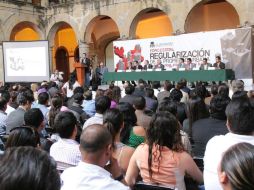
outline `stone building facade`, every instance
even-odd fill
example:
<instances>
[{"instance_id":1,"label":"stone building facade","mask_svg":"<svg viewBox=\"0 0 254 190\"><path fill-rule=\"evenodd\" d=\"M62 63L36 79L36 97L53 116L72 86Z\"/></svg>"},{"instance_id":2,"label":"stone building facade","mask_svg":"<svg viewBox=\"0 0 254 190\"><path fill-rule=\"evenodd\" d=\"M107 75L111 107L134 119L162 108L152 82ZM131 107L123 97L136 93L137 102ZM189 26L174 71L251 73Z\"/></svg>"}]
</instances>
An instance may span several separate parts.
<instances>
[{"instance_id":1,"label":"stone building facade","mask_svg":"<svg viewBox=\"0 0 254 190\"><path fill-rule=\"evenodd\" d=\"M192 32L223 29L230 28L236 28L245 24L250 24L254 23L254 5L253 0L229 0L225 1L221 0L49 0L38 0L10 1L0 1L0 44L4 41L15 41L17 33L27 27L34 31L37 35L38 40L49 40L51 70L56 68L65 63L58 63L56 59L56 54L61 45L56 45L59 41L60 37L56 39L58 32L66 28L71 30L73 37L64 36L61 40L72 39L74 45L70 50L66 50L69 56L67 59L69 66L66 68L70 71L73 69L72 64L74 58L86 52L93 57L95 64L99 61L103 61L111 65L107 58L107 49L112 41L119 39L131 39L142 38L137 35L137 27L141 19L148 21L145 19L152 19L153 15L163 14L168 17L170 30L167 35L174 35L183 32L187 33ZM3 80L2 44L0 46L0 80ZM155 24L151 27L155 28L160 27ZM149 34L150 29L146 30ZM156 34L151 36L156 37Z\"/></svg>"}]
</instances>

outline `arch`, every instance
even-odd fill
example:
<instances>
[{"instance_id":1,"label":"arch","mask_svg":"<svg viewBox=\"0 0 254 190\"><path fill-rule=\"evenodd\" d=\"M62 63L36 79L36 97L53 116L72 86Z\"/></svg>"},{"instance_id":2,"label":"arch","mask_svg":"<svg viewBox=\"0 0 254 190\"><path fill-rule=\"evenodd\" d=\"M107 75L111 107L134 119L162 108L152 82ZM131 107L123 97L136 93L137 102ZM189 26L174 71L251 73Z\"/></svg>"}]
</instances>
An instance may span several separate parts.
<instances>
[{"instance_id":1,"label":"arch","mask_svg":"<svg viewBox=\"0 0 254 190\"><path fill-rule=\"evenodd\" d=\"M12 33L13 29L17 26L21 26L23 24L27 25L33 29L33 30L37 32L39 36L39 40L44 40L45 38L44 27L43 29L42 25L38 22L39 18L35 16L34 17L32 16L26 17L22 17L13 13L13 15L8 18L4 23L3 25L5 33L5 40L9 41L11 38Z\"/></svg>"},{"instance_id":2,"label":"arch","mask_svg":"<svg viewBox=\"0 0 254 190\"><path fill-rule=\"evenodd\" d=\"M240 18L234 6L229 2L225 0L209 0L205 1L202 1L196 4L190 11L185 21L185 31L188 32L195 32L206 31L219 30L233 28L237 28L238 25L240 25Z\"/></svg>"},{"instance_id":3,"label":"arch","mask_svg":"<svg viewBox=\"0 0 254 190\"><path fill-rule=\"evenodd\" d=\"M60 15L55 15L54 18L49 19L49 22L47 23L46 34L48 41L49 39L50 46L53 46L54 37L55 37L57 30L60 28L63 23L68 24L73 30L77 39L81 39L80 36L79 27L75 20L69 15L67 14L58 14Z\"/></svg>"},{"instance_id":4,"label":"arch","mask_svg":"<svg viewBox=\"0 0 254 190\"><path fill-rule=\"evenodd\" d=\"M70 71L69 64L69 56L67 48L64 47L64 46L60 46L62 47L57 48L55 55L56 69L62 72L64 72L63 79L65 81L67 81L69 76Z\"/></svg>"},{"instance_id":5,"label":"arch","mask_svg":"<svg viewBox=\"0 0 254 190\"><path fill-rule=\"evenodd\" d=\"M145 38L156 37L172 35L173 29L173 25L169 17L165 12L158 8L151 7L142 10L138 13L137 13L132 22L130 28L129 34L131 38ZM139 35L136 30L141 30L139 31L144 32L144 30L148 30L143 36L139 36ZM162 24L160 26L159 22L160 23ZM154 27L155 25L156 23L156 27Z\"/></svg>"},{"instance_id":6,"label":"arch","mask_svg":"<svg viewBox=\"0 0 254 190\"><path fill-rule=\"evenodd\" d=\"M120 34L119 29L116 23L111 17L104 15L98 15L100 16L95 16L87 25L84 35L85 42L89 43L90 45L90 54L94 54L93 53L98 55L95 61L104 61L105 59L105 49L107 44L111 41L119 38Z\"/></svg>"},{"instance_id":7,"label":"arch","mask_svg":"<svg viewBox=\"0 0 254 190\"><path fill-rule=\"evenodd\" d=\"M119 38L120 36L119 29L115 21L110 17L106 15L100 15L96 16L87 24L84 36L85 41L88 43L92 42L100 38L104 35L108 33L110 33L118 36ZM93 35L94 31L95 30L97 29L98 30L104 27L107 26L107 28L104 28L104 34L100 35Z\"/></svg>"},{"instance_id":8,"label":"arch","mask_svg":"<svg viewBox=\"0 0 254 190\"><path fill-rule=\"evenodd\" d=\"M74 69L73 62L74 64L74 54L75 50L78 45L78 39L76 35L76 33L70 24L62 21L63 22L59 22L55 23L49 31L48 38L50 46L51 51L51 55L52 61L51 60L52 68L55 68L57 63L56 64L56 59L54 59L54 55L56 54L57 49L61 47L65 47L67 49L68 55L69 70L68 73L72 70Z\"/></svg>"},{"instance_id":9,"label":"arch","mask_svg":"<svg viewBox=\"0 0 254 190\"><path fill-rule=\"evenodd\" d=\"M10 36L9 40L12 41L24 41L37 40L41 40L40 35L38 31L38 27L34 24L30 22L24 21L15 25L10 34Z\"/></svg>"}]
</instances>

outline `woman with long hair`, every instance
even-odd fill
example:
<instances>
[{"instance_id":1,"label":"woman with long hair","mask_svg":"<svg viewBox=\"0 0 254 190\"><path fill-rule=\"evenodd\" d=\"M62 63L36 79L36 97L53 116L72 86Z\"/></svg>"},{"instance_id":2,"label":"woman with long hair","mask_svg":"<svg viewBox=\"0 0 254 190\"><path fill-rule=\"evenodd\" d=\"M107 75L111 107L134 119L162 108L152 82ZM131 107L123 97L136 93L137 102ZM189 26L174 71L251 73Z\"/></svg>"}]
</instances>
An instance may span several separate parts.
<instances>
[{"instance_id":1,"label":"woman with long hair","mask_svg":"<svg viewBox=\"0 0 254 190\"><path fill-rule=\"evenodd\" d=\"M184 179L184 177L187 173L191 177L198 182L203 182L203 177L201 171L200 171L190 155L185 151L182 142L177 119L171 113L167 112L158 112L153 115L150 125L147 130L147 140L145 144L141 144L135 151L130 161L128 169L126 175L125 180L129 186L133 186L136 182L137 177L140 174L144 183L150 185L148 184L159 186L176 189L177 190L186 190Z\"/></svg>"},{"instance_id":2,"label":"woman with long hair","mask_svg":"<svg viewBox=\"0 0 254 190\"><path fill-rule=\"evenodd\" d=\"M120 102L117 106L117 107L123 115L124 121L124 128L121 130L120 137L121 142L131 147L135 148L139 145L145 141L145 131L144 127L140 126L137 126L137 118L135 114L135 110L132 105L126 102Z\"/></svg>"},{"instance_id":3,"label":"woman with long hair","mask_svg":"<svg viewBox=\"0 0 254 190\"><path fill-rule=\"evenodd\" d=\"M186 111L187 119L184 120L183 125L183 130L188 134L191 139L192 137L192 126L194 122L200 119L208 118L209 116L209 112L207 107L204 101L204 99L199 96L198 95L195 89L190 92L190 98L186 105Z\"/></svg>"},{"instance_id":4,"label":"woman with long hair","mask_svg":"<svg viewBox=\"0 0 254 190\"><path fill-rule=\"evenodd\" d=\"M80 87L80 85L77 80L77 77L75 72L74 72L70 74L70 77L68 81L63 85L62 90L63 94L67 96L67 98L70 98L73 94L73 92L76 87Z\"/></svg>"},{"instance_id":5,"label":"woman with long hair","mask_svg":"<svg viewBox=\"0 0 254 190\"><path fill-rule=\"evenodd\" d=\"M231 147L225 152L223 156L220 164L218 168L218 174L219 180L223 189L226 190L253 190L254 188L254 147L252 144L244 143L240 143Z\"/></svg>"},{"instance_id":6,"label":"woman with long hair","mask_svg":"<svg viewBox=\"0 0 254 190\"><path fill-rule=\"evenodd\" d=\"M133 153L135 149L127 146L120 141L120 133L121 131L124 127L124 123L123 114L117 109L114 108L112 109L107 110L103 117L103 123L105 127L109 130L112 136L113 142L112 146L113 148L113 157L117 160L120 167L124 173L126 172L128 167L130 158Z\"/></svg>"}]
</instances>

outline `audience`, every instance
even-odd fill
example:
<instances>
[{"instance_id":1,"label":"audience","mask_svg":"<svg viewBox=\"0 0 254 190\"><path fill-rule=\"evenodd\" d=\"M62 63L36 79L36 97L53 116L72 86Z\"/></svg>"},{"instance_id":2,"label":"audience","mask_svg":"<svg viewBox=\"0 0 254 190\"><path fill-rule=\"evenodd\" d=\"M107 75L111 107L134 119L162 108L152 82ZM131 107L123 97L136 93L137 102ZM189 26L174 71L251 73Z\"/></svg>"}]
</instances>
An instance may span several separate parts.
<instances>
[{"instance_id":1,"label":"audience","mask_svg":"<svg viewBox=\"0 0 254 190\"><path fill-rule=\"evenodd\" d=\"M121 130L120 137L121 142L129 146L130 147L136 148L139 145L145 141L145 137L146 135L145 130L143 126L137 126L137 118L135 114L135 109L130 104L126 102L121 102L123 103L119 103L119 104L117 107L123 115L124 119L124 128Z\"/></svg>"},{"instance_id":2,"label":"audience","mask_svg":"<svg viewBox=\"0 0 254 190\"><path fill-rule=\"evenodd\" d=\"M129 163L130 158L133 153L135 149L127 146L120 141L120 133L124 126L123 114L117 109L109 109L105 114L103 118L103 123L105 127L107 127L112 136L112 141L113 141L112 145L113 149L113 155L112 155L117 161L119 165L119 166L123 172L124 173L126 173Z\"/></svg>"},{"instance_id":3,"label":"audience","mask_svg":"<svg viewBox=\"0 0 254 190\"><path fill-rule=\"evenodd\" d=\"M39 148L40 146L40 137L38 132L32 127L27 125L28 126L17 127L12 129L5 145L5 149L7 149L11 147L28 146Z\"/></svg>"},{"instance_id":4,"label":"audience","mask_svg":"<svg viewBox=\"0 0 254 190\"><path fill-rule=\"evenodd\" d=\"M144 97L142 96L137 96L135 100L134 101L134 108L136 109L135 113L137 118L137 123L135 123L139 126L141 126L145 128L145 129L148 128L149 125L151 120L151 117L146 114L145 115L146 102Z\"/></svg>"},{"instance_id":5,"label":"audience","mask_svg":"<svg viewBox=\"0 0 254 190\"><path fill-rule=\"evenodd\" d=\"M178 128L178 122L174 116L168 112L157 112L152 118L151 124L147 130L147 140L145 144L141 144L136 150L131 158L128 169L126 174L125 179L128 185L132 187L136 182L139 173L144 183L159 186L167 187L170 188L185 189L184 175L188 174L194 179L201 183L202 183L203 179L202 174L189 154L185 152L181 140L180 134Z\"/></svg>"},{"instance_id":6,"label":"audience","mask_svg":"<svg viewBox=\"0 0 254 190\"><path fill-rule=\"evenodd\" d=\"M90 189L97 189L110 190L115 189L119 190L126 189L130 189L118 181L123 179L122 174L116 162L112 162L112 137L110 133L106 128L101 125L95 124L86 127L81 135L80 144L80 149L82 157L82 161L75 167L69 168L64 171L61 176L63 183L61 190ZM109 165L109 168L114 169L110 173L104 169L105 165Z\"/></svg>"},{"instance_id":7,"label":"audience","mask_svg":"<svg viewBox=\"0 0 254 190\"><path fill-rule=\"evenodd\" d=\"M132 105L134 104L134 101L136 97L137 96L133 95L134 90L135 90L134 86L130 85L129 85L125 87L125 93L126 95L119 100L119 103L124 102L126 102Z\"/></svg>"},{"instance_id":8,"label":"audience","mask_svg":"<svg viewBox=\"0 0 254 190\"><path fill-rule=\"evenodd\" d=\"M79 150L79 146L78 142L75 141L77 133L77 129L76 125L77 123L76 118L73 113L69 112L61 112L56 115L54 126L55 124L56 132L60 135L60 139L51 146L50 151L50 156L52 156L57 162L57 170L62 171L69 167L78 165L78 164L81 160L81 155Z\"/></svg>"},{"instance_id":9,"label":"audience","mask_svg":"<svg viewBox=\"0 0 254 190\"><path fill-rule=\"evenodd\" d=\"M254 130L252 126L254 111L254 93L244 91L244 83L240 80L233 81L231 87L233 94L229 96L230 92L228 85L220 82L219 85L212 85L209 93L204 82L197 82L193 90L189 90L186 79L181 79L174 88L170 81L164 81L164 89L160 91L160 82L156 81L150 87L150 81L139 80L136 89L127 81L123 82L126 94L122 96L121 88L111 83L108 88L95 86L92 87L94 94L86 87L74 87L76 82L76 73L72 72L70 80L65 84L71 88L68 97L62 95L54 84L44 81L40 84L16 84L12 85L6 84L0 87L0 149L6 152L0 152L0 186L11 190L16 184L20 184L19 189L27 189L26 183L34 180L33 176L29 173L25 182L17 181L26 175L28 161L22 162L36 152L36 155L31 158L32 165L39 156L40 160L50 160L39 149L47 150L57 164L58 173L62 173L62 189L78 189L82 188L97 189L129 189L125 184L132 188L138 181L142 180L145 186L159 189L163 188L190 189L188 178L193 178L195 184L203 182L202 174L193 159L204 172L205 190L223 189L228 190L253 189L252 163L254 139ZM39 162L30 170L36 174L47 171L52 173L52 181L47 181L48 185L47 189L60 189L60 180L51 172L57 172L55 166L48 162L48 168L39 168L44 164ZM6 156L17 155L13 161L13 167L17 167L13 175L21 175L21 178L13 176L1 173L1 168L10 167ZM44 179L38 177L37 182L30 185L28 189L45 189L46 185L37 186L38 180L49 179L46 173ZM200 159L204 160L204 165L199 163ZM17 157L22 164L17 165ZM15 182L9 183L9 178ZM51 107L47 104L50 99ZM18 145L23 151L19 151ZM39 172L35 170L38 166ZM22 154L27 151L27 155ZM10 171L14 171L11 166Z\"/></svg>"},{"instance_id":10,"label":"audience","mask_svg":"<svg viewBox=\"0 0 254 190\"><path fill-rule=\"evenodd\" d=\"M178 89L173 89L170 93L170 99L175 102L176 102L177 106L177 115L178 119L182 125L183 123L183 121L187 118L185 110L185 104L182 102L179 101L181 100L183 96L182 92Z\"/></svg>"},{"instance_id":11,"label":"audience","mask_svg":"<svg viewBox=\"0 0 254 190\"><path fill-rule=\"evenodd\" d=\"M53 143L53 142L47 139L43 133L45 133L44 127L45 129L44 117L40 109L38 108L33 108L29 110L24 114L24 119L25 125L29 126L33 128L39 133L40 137L40 144L42 149L48 152L50 148Z\"/></svg>"},{"instance_id":12,"label":"audience","mask_svg":"<svg viewBox=\"0 0 254 190\"><path fill-rule=\"evenodd\" d=\"M102 97L98 97L95 101L95 108L96 112L94 116L90 118L84 123L83 128L84 130L87 126L95 124L99 124L102 125L103 123L103 115L106 111L107 110L110 108L111 103L110 99L106 96L100 96Z\"/></svg>"},{"instance_id":13,"label":"audience","mask_svg":"<svg viewBox=\"0 0 254 190\"><path fill-rule=\"evenodd\" d=\"M22 126L24 123L24 116L25 112L31 108L32 103L34 100L33 94L32 94L31 90L26 90L24 91L19 93L17 97L17 101L19 105L19 107L15 110L11 112L8 116L6 120L6 133L9 134L11 129L15 128L16 127Z\"/></svg>"},{"instance_id":14,"label":"audience","mask_svg":"<svg viewBox=\"0 0 254 190\"><path fill-rule=\"evenodd\" d=\"M6 125L7 113L5 112L7 108L7 105L8 101L2 96L0 96L0 136L5 135L6 131Z\"/></svg>"},{"instance_id":15,"label":"audience","mask_svg":"<svg viewBox=\"0 0 254 190\"><path fill-rule=\"evenodd\" d=\"M226 116L225 111L229 101L228 99L220 95L216 95L211 99L210 106L210 117L208 118L200 119L196 121L192 124L192 140L194 144L193 149L193 154L194 156L203 158L207 142L213 137L217 135L224 135L229 132L226 126Z\"/></svg>"},{"instance_id":16,"label":"audience","mask_svg":"<svg viewBox=\"0 0 254 190\"><path fill-rule=\"evenodd\" d=\"M173 87L173 85L169 82L171 81L166 80L164 83L164 90L158 93L157 97L158 101L158 104L160 104L163 100L165 97L169 97L170 96L170 92Z\"/></svg>"},{"instance_id":17,"label":"audience","mask_svg":"<svg viewBox=\"0 0 254 190\"><path fill-rule=\"evenodd\" d=\"M0 158L0 182L2 190L14 190L21 189L26 190L30 189L37 190L60 190L61 184L59 175L56 169L56 165L52 158L45 152L31 147L18 147L14 148L8 148Z\"/></svg>"},{"instance_id":18,"label":"audience","mask_svg":"<svg viewBox=\"0 0 254 190\"><path fill-rule=\"evenodd\" d=\"M151 88L146 88L145 93L146 108L147 110L151 110L151 111L155 112L158 106L158 102L156 98L155 100L154 94L154 90Z\"/></svg>"},{"instance_id":19,"label":"audience","mask_svg":"<svg viewBox=\"0 0 254 190\"><path fill-rule=\"evenodd\" d=\"M254 188L254 146L250 144L246 143L240 143L231 147L225 152L223 154L222 159L218 168L218 174L219 180L221 185L224 190L253 190Z\"/></svg>"},{"instance_id":20,"label":"audience","mask_svg":"<svg viewBox=\"0 0 254 190\"><path fill-rule=\"evenodd\" d=\"M217 175L217 167L221 159L223 153L231 146L241 142L245 142L254 145L254 130L253 126L254 120L254 109L247 97L245 92L240 92L243 96L238 95L238 98L233 99L228 105L226 109L227 123L227 127L230 132L225 135L215 136L207 142L204 158L204 175L205 189L207 190L222 189L219 182Z\"/></svg>"}]
</instances>

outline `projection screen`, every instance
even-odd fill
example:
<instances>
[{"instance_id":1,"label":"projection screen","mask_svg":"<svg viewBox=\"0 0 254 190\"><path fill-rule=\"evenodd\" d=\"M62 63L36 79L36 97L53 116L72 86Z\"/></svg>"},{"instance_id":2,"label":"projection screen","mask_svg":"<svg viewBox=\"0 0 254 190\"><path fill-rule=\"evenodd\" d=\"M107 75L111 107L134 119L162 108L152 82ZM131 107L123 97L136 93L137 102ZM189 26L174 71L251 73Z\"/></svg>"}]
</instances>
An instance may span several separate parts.
<instances>
[{"instance_id":1,"label":"projection screen","mask_svg":"<svg viewBox=\"0 0 254 190\"><path fill-rule=\"evenodd\" d=\"M5 82L40 82L44 80L49 81L49 60L48 41L31 41L29 42L3 42L4 74L4 78Z\"/></svg>"}]
</instances>

